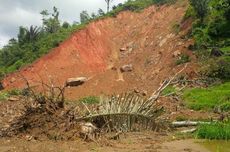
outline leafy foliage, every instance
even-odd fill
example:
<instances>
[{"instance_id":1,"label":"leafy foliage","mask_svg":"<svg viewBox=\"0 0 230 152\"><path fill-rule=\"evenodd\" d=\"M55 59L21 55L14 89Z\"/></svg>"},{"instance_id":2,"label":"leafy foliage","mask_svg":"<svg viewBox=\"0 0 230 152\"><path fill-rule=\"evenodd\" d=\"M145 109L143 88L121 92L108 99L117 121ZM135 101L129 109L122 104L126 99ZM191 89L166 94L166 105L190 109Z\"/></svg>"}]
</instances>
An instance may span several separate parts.
<instances>
[{"instance_id":1,"label":"leafy foliage","mask_svg":"<svg viewBox=\"0 0 230 152\"><path fill-rule=\"evenodd\" d=\"M229 81L230 79L230 57L226 57L228 56L224 57L216 58L209 59L201 72L203 75L209 77L214 78L218 78L222 80Z\"/></svg>"},{"instance_id":2,"label":"leafy foliage","mask_svg":"<svg viewBox=\"0 0 230 152\"><path fill-rule=\"evenodd\" d=\"M81 23L87 23L90 19L90 17L87 11L82 11L80 14L80 19Z\"/></svg>"},{"instance_id":3,"label":"leafy foliage","mask_svg":"<svg viewBox=\"0 0 230 152\"><path fill-rule=\"evenodd\" d=\"M230 22L229 17L230 7L229 0L190 0L190 4L191 4L186 13L185 18L191 17L196 18L199 20L195 20L193 26L193 30L192 35L194 38L196 43L196 47L197 49L211 47L223 47L230 46Z\"/></svg>"},{"instance_id":4,"label":"leafy foliage","mask_svg":"<svg viewBox=\"0 0 230 152\"><path fill-rule=\"evenodd\" d=\"M196 13L197 17L201 19L201 22L203 22L204 17L207 15L208 11L208 4L210 0L189 0L190 3L193 7Z\"/></svg>"}]
</instances>

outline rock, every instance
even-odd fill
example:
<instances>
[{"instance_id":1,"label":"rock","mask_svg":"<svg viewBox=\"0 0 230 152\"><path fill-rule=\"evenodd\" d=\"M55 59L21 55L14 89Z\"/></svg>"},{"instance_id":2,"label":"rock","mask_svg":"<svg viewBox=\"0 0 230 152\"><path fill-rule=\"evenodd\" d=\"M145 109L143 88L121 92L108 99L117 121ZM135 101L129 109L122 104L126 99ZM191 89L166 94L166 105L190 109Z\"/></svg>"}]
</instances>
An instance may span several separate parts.
<instances>
[{"instance_id":1,"label":"rock","mask_svg":"<svg viewBox=\"0 0 230 152\"><path fill-rule=\"evenodd\" d=\"M179 57L181 54L182 53L178 50L173 53L173 57Z\"/></svg>"},{"instance_id":2,"label":"rock","mask_svg":"<svg viewBox=\"0 0 230 152\"><path fill-rule=\"evenodd\" d=\"M87 81L87 78L85 77L79 77L77 78L71 78L67 79L66 84L66 86L70 86L71 87L76 86L74 87L81 85Z\"/></svg>"},{"instance_id":3,"label":"rock","mask_svg":"<svg viewBox=\"0 0 230 152\"><path fill-rule=\"evenodd\" d=\"M224 55L224 51L223 53L220 49L216 48L213 48L211 51L210 56L213 57L219 57L223 55Z\"/></svg>"},{"instance_id":4,"label":"rock","mask_svg":"<svg viewBox=\"0 0 230 152\"><path fill-rule=\"evenodd\" d=\"M125 65L120 68L121 72L129 72L133 71L133 67L132 64L128 64L130 65Z\"/></svg>"},{"instance_id":5,"label":"rock","mask_svg":"<svg viewBox=\"0 0 230 152\"><path fill-rule=\"evenodd\" d=\"M134 90L135 93L140 93L140 92L136 87Z\"/></svg>"},{"instance_id":6,"label":"rock","mask_svg":"<svg viewBox=\"0 0 230 152\"><path fill-rule=\"evenodd\" d=\"M16 80L13 76L10 81L10 83L12 83L16 81Z\"/></svg>"},{"instance_id":7,"label":"rock","mask_svg":"<svg viewBox=\"0 0 230 152\"><path fill-rule=\"evenodd\" d=\"M126 51L126 48L120 48L121 53L122 52Z\"/></svg>"}]
</instances>

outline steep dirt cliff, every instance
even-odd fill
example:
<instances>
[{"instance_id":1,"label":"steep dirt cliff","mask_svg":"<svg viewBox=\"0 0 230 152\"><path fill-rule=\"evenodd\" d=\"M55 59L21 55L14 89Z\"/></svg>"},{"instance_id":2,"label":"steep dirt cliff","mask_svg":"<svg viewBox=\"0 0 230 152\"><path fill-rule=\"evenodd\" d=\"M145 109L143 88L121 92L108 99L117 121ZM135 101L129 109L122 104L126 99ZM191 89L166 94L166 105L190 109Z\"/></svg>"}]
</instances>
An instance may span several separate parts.
<instances>
[{"instance_id":1,"label":"steep dirt cliff","mask_svg":"<svg viewBox=\"0 0 230 152\"><path fill-rule=\"evenodd\" d=\"M176 34L172 26L181 22L185 12L187 4L186 3L167 6L152 6L138 13L128 11L120 13L117 17L104 19L90 23L86 28L75 33L58 47L54 49L48 54L38 60L29 66L24 68L17 72L9 75L3 80L3 84L6 89L13 88L21 88L26 87L21 75L29 80L29 82L36 86L41 79L46 82L53 81L56 85L64 84L67 78L81 77L81 75L90 79L84 85L74 88L67 88L67 96L72 99L88 95L95 95L119 93L135 89L140 92L151 93L152 90L158 87L160 82L180 69L183 65L176 66L175 62L177 59L174 54L183 53L188 54L193 58L191 54L187 49L192 42L183 38L184 33L188 30L190 24L188 20L181 25L182 32ZM120 72L120 67L131 64L134 69L130 72ZM191 61L186 71L189 76L194 76L194 65Z\"/></svg>"}]
</instances>

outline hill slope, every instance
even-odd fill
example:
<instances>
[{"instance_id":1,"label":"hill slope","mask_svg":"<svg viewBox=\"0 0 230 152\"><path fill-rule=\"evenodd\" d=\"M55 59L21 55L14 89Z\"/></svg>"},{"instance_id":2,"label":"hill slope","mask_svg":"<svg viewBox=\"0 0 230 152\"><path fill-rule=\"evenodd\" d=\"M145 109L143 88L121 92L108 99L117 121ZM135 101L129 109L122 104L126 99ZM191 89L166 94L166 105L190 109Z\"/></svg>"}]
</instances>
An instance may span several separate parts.
<instances>
[{"instance_id":1,"label":"hill slope","mask_svg":"<svg viewBox=\"0 0 230 152\"><path fill-rule=\"evenodd\" d=\"M48 54L38 60L31 65L7 76L3 81L3 85L6 89L15 88L21 88L25 87L25 83L22 78L22 75L30 81L33 85L37 85L39 81L49 82L51 80L58 85L64 84L68 78L85 76L90 79L83 85L76 88L68 88L67 93L68 97L73 99L88 95L113 94L135 89L138 90L151 93L154 88L157 88L160 82L174 73L182 67L175 64L178 57L174 57L178 52L192 55L186 49L192 42L181 38L186 30L189 28L189 21L185 22L181 25L182 32L176 35L172 28L176 23L180 23L184 15L187 5L182 3L168 6L152 6L139 13L127 12L122 12L114 18L108 18L90 23L85 29L75 33L58 47L54 49ZM129 64L133 65L133 72L120 73L120 67ZM194 76L193 67L192 62L186 71L190 76ZM121 48L126 48L122 51L120 51Z\"/></svg>"}]
</instances>

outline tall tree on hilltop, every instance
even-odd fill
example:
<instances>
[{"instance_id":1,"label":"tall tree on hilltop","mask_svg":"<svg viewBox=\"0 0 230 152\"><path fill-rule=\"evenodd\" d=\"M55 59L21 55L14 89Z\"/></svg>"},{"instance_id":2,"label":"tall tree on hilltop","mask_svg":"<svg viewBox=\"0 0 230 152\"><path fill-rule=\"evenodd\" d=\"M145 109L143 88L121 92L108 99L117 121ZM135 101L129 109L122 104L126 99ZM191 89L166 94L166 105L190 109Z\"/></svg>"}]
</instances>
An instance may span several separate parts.
<instances>
[{"instance_id":1,"label":"tall tree on hilltop","mask_svg":"<svg viewBox=\"0 0 230 152\"><path fill-rule=\"evenodd\" d=\"M80 19L81 23L85 23L89 21L90 19L90 17L87 11L85 11L85 10L81 12L80 15Z\"/></svg>"},{"instance_id":2,"label":"tall tree on hilltop","mask_svg":"<svg viewBox=\"0 0 230 152\"><path fill-rule=\"evenodd\" d=\"M43 17L43 25L45 30L50 33L54 33L58 31L60 27L59 14L59 12L57 8L55 7L53 7L53 13L51 14L46 10L44 10L40 13ZM51 17L49 16L50 14L51 16Z\"/></svg>"},{"instance_id":3,"label":"tall tree on hilltop","mask_svg":"<svg viewBox=\"0 0 230 152\"><path fill-rule=\"evenodd\" d=\"M105 0L105 1L107 5L107 14L109 12L110 6L110 4L114 1L112 0Z\"/></svg>"}]
</instances>

